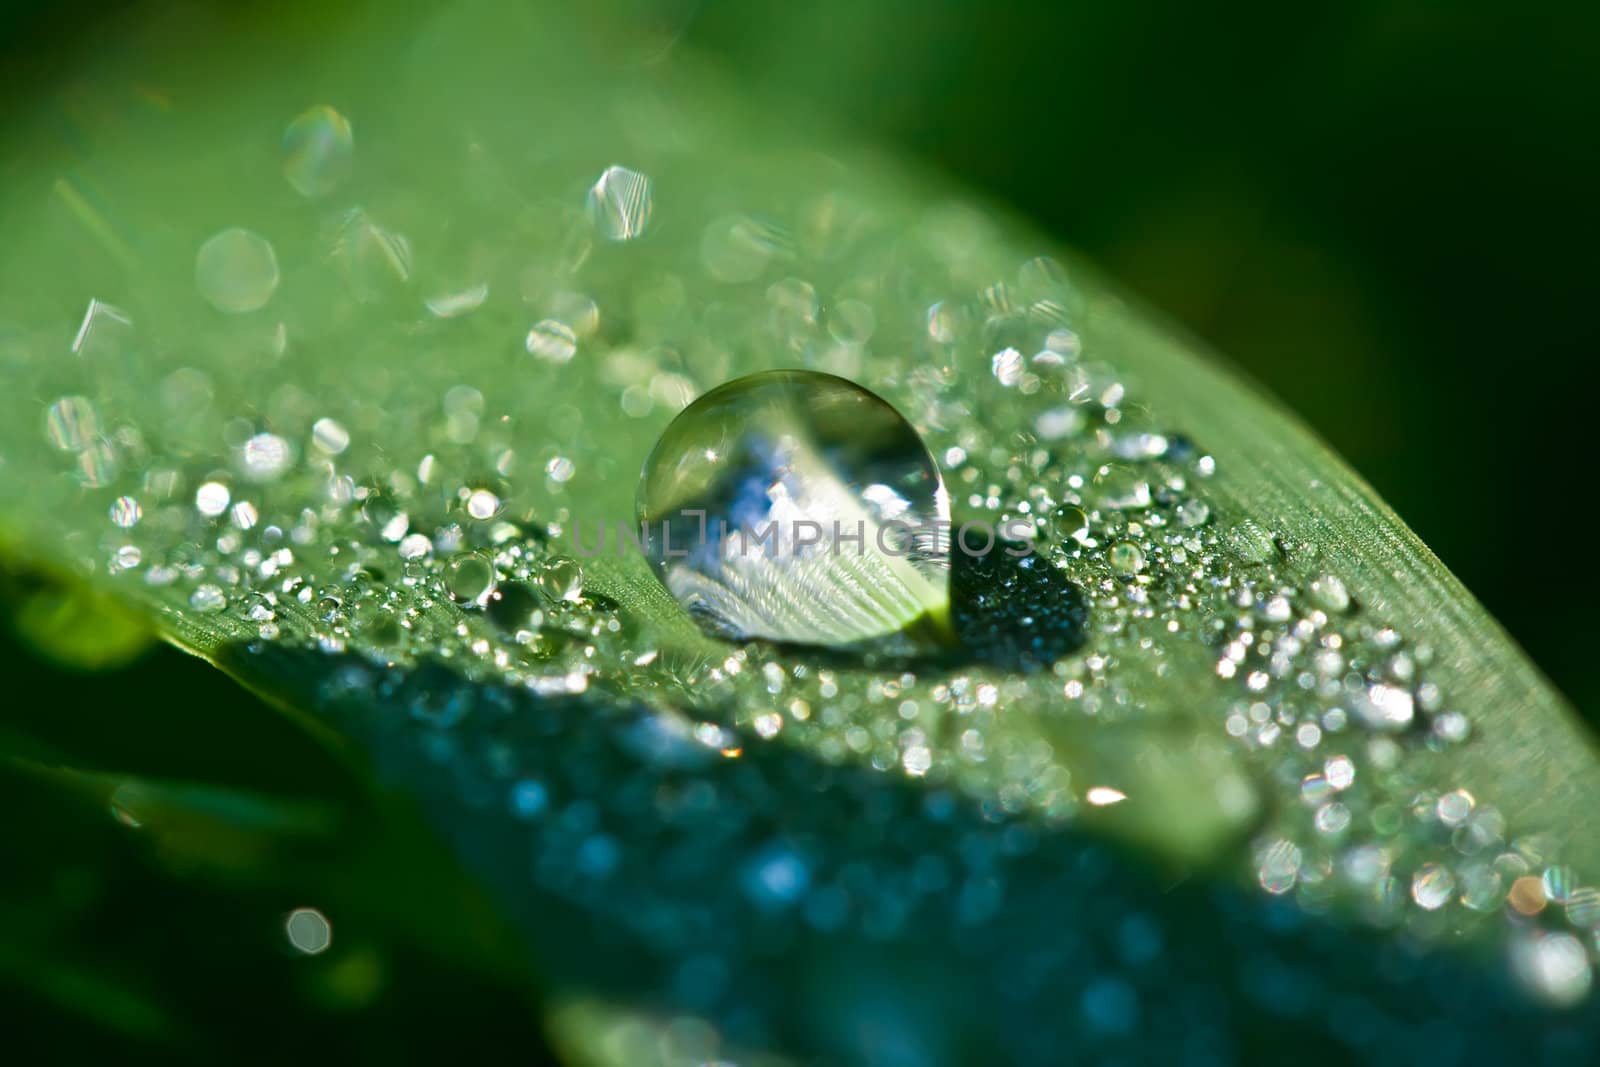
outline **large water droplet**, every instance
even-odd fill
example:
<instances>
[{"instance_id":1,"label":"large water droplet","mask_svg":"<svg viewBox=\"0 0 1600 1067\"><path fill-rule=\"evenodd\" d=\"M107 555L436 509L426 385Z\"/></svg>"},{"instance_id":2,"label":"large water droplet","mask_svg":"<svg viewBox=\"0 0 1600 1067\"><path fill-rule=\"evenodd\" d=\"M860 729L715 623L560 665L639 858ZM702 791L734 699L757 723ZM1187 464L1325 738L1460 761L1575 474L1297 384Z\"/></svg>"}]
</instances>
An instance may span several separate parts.
<instances>
[{"instance_id":1,"label":"large water droplet","mask_svg":"<svg viewBox=\"0 0 1600 1067\"><path fill-rule=\"evenodd\" d=\"M890 637L921 624L943 632L948 619L949 506L939 470L915 431L886 401L845 379L808 371L775 371L734 380L700 397L670 424L646 462L636 501L647 553L662 582L706 630L721 636L837 646Z\"/></svg>"}]
</instances>

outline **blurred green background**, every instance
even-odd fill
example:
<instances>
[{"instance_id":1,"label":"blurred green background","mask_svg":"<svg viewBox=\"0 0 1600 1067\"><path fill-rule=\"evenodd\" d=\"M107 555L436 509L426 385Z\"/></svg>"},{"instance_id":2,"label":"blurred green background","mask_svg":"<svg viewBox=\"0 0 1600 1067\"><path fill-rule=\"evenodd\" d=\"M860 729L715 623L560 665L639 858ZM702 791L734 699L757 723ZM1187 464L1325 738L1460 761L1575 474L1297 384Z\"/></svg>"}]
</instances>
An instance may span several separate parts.
<instances>
[{"instance_id":1,"label":"blurred green background","mask_svg":"<svg viewBox=\"0 0 1600 1067\"><path fill-rule=\"evenodd\" d=\"M792 113L818 117L890 152L916 157L1074 246L1276 393L1365 475L1591 719L1600 722L1600 680L1587 668L1596 590L1585 544L1569 541L1562 515L1587 509L1591 364L1600 347L1594 296L1600 177L1600 7L1394 0L1232 5L1224 12L1177 4L938 0L772 4L711 0L606 0L594 9L597 23L647 26L654 62L696 52L774 103L775 122ZM309 1039L386 1062L449 1047L464 1026L493 1044L539 1047L507 963L456 949L462 930L416 944L410 919L386 927L383 915L335 922L335 943L369 952L297 960L282 946L281 917L289 907L359 901L413 857L421 835L371 844L362 825L313 834L273 860L271 884L245 887L212 878L194 854L127 850L96 799L77 810L78 790L5 770L0 788L9 810L49 810L49 827L0 850L0 864L38 875L7 879L6 910L49 923L51 901L74 901L77 856L109 854L120 872L92 931L44 928L39 937L98 946L105 959L68 960L27 1006L41 1012L38 1034L74 1035L54 1059L74 1059L130 1028L166 1028L204 1050L204 1036L245 1032ZM95 768L210 780L282 797L337 797L344 777L304 737L268 725L274 715L201 664L163 650L118 671L77 678L28 651L7 628L0 663L17 691L55 695L1 721L0 755L28 736ZM0 116L34 105L67 54L87 47L125 4L72 0L59 6L0 7ZM104 972L105 960L165 954L187 977L142 1003L76 985ZM154 747L132 710L149 703L186 724L177 749ZM414 915L469 891L442 878L395 907ZM24 947L0 955L0 987L32 988L34 976ZM252 982L251 1002L206 998L216 981ZM108 1018L74 1031L83 1004L107 1005ZM6 622L30 587L8 581ZM369 1025L352 1035L339 1021L358 1007ZM310 1030L283 1031L271 1015L286 1010ZM236 964L217 970L219 936ZM343 857L343 875L326 874L328 857ZM216 848L208 829L189 848Z\"/></svg>"}]
</instances>

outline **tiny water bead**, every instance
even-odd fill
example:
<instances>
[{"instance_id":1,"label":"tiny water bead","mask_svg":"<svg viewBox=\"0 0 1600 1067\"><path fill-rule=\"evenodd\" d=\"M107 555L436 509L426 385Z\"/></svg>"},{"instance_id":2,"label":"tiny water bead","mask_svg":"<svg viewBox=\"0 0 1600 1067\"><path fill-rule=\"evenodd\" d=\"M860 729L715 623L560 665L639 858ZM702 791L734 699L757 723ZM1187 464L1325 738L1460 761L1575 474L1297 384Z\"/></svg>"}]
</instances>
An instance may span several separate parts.
<instances>
[{"instance_id":1,"label":"tiny water bead","mask_svg":"<svg viewBox=\"0 0 1600 1067\"><path fill-rule=\"evenodd\" d=\"M285 130L283 141L283 172L287 181L301 196L311 199L327 196L348 176L353 158L353 135L349 121L334 108L325 105L312 107L293 120Z\"/></svg>"},{"instance_id":2,"label":"tiny water bead","mask_svg":"<svg viewBox=\"0 0 1600 1067\"><path fill-rule=\"evenodd\" d=\"M659 578L704 629L715 635L839 647L895 635L925 619L942 628L948 619L949 504L939 470L914 429L891 405L867 390L840 377L808 371L773 371L736 379L698 398L669 425L646 461L636 500L645 550Z\"/></svg>"},{"instance_id":3,"label":"tiny water bead","mask_svg":"<svg viewBox=\"0 0 1600 1067\"><path fill-rule=\"evenodd\" d=\"M279 283L279 269L273 246L263 237L251 231L235 227L216 234L201 246L196 256L195 281L200 294L217 310L227 313L247 313L260 309L269 302Z\"/></svg>"}]
</instances>

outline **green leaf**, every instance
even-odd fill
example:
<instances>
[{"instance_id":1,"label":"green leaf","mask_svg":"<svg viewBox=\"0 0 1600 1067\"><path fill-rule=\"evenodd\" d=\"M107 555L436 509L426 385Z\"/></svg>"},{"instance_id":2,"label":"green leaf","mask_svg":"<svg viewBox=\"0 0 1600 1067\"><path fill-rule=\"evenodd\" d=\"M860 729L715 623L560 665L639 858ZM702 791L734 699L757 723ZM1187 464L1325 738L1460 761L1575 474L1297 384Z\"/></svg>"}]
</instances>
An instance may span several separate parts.
<instances>
[{"instance_id":1,"label":"green leaf","mask_svg":"<svg viewBox=\"0 0 1600 1067\"><path fill-rule=\"evenodd\" d=\"M105 38L71 85L6 131L1 219L11 250L0 270L0 354L12 386L0 400L0 532L11 556L125 601L170 640L353 745L380 781L409 794L519 929L546 985L556 1042L584 1061L777 1056L847 1062L1043 1061L1071 1042L1149 1059L1182 1046L1261 1056L1310 1039L1347 1054L1418 1047L1422 1024L1444 1020L1479 1054L1581 1040L1600 893L1580 883L1600 866L1584 817L1600 797L1600 765L1570 711L1476 603L1365 485L1291 418L1077 262L995 207L754 104L684 59L645 64L638 42L550 10L481 3L401 20L385 9L327 19L309 7L242 15L226 32L202 19L133 21ZM795 365L850 377L896 405L944 465L957 520L1031 522L1057 597L1081 596L1088 617L1080 648L1039 672L992 659L896 663L705 637L633 553L578 558L598 527L630 522L640 465L669 419L697 394L739 375ZM1015 644L1040 625L1022 603L978 613L979 630ZM600 181L616 165L650 180L614 201ZM487 597L454 582L467 562L495 571Z\"/></svg>"}]
</instances>

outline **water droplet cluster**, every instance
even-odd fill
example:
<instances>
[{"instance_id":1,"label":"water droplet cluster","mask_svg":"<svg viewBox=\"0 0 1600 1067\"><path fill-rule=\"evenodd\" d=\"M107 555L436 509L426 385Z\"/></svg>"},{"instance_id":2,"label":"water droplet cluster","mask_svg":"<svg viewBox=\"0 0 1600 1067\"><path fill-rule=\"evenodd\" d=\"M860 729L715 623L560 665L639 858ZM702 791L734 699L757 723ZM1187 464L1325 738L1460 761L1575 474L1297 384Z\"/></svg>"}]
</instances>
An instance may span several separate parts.
<instances>
[{"instance_id":1,"label":"water droplet cluster","mask_svg":"<svg viewBox=\"0 0 1600 1067\"><path fill-rule=\"evenodd\" d=\"M503 143L440 139L449 182L418 189L348 191L354 144L342 115L316 107L289 124L283 169L301 213L220 231L187 250L193 277L90 300L82 322L28 321L0 338L32 409L11 421L2 478L28 448L48 455L58 478L30 489L33 538L161 611L178 638L208 647L221 635L264 671L289 652L331 664L309 697L356 729L407 732L426 767L444 767L472 805L529 833L536 891L639 939L664 997L762 1040L778 1010L739 946L782 916L823 937L909 942L929 930L993 965L1022 1003L1071 993L1070 1026L1115 1040L1155 1014L1161 905L1124 885L1132 876L1095 848L1053 852L1040 842L1081 828L1235 859L1230 872L1307 915L1350 916L1442 945L1489 922L1501 922L1512 975L1540 1001L1572 1005L1589 992L1600 900L1543 835L1493 804L1494 782L1449 781L1438 754L1472 742L1479 724L1433 676L1429 642L1363 604L1360 576L1213 491L1229 469L1118 369L1123 307L1049 258L1019 258L985 220L955 207L867 208L851 192L799 179L755 216L689 181L653 185L652 168L563 173L531 208ZM649 595L645 563L594 537L632 519L632 485L646 453L679 411L732 377L783 368L844 377L880 393L918 432L919 508L932 509L940 472L951 518L1011 531L1031 549L1021 569L956 572L949 612L963 641L1003 651L964 660L891 662L708 639ZM1043 959L1016 916L1047 913L1068 883L1115 941L1085 960ZM400 150L363 142L363 172L405 182ZM739 434L773 433L772 412L730 411ZM779 813L815 804L798 834L780 830ZM227 315L174 320L196 295ZM627 158L675 165L638 135ZM733 623L722 632L792 639L791 632ZM115 383L96 369L108 358L133 371ZM851 442L842 427L816 453Z\"/></svg>"}]
</instances>

